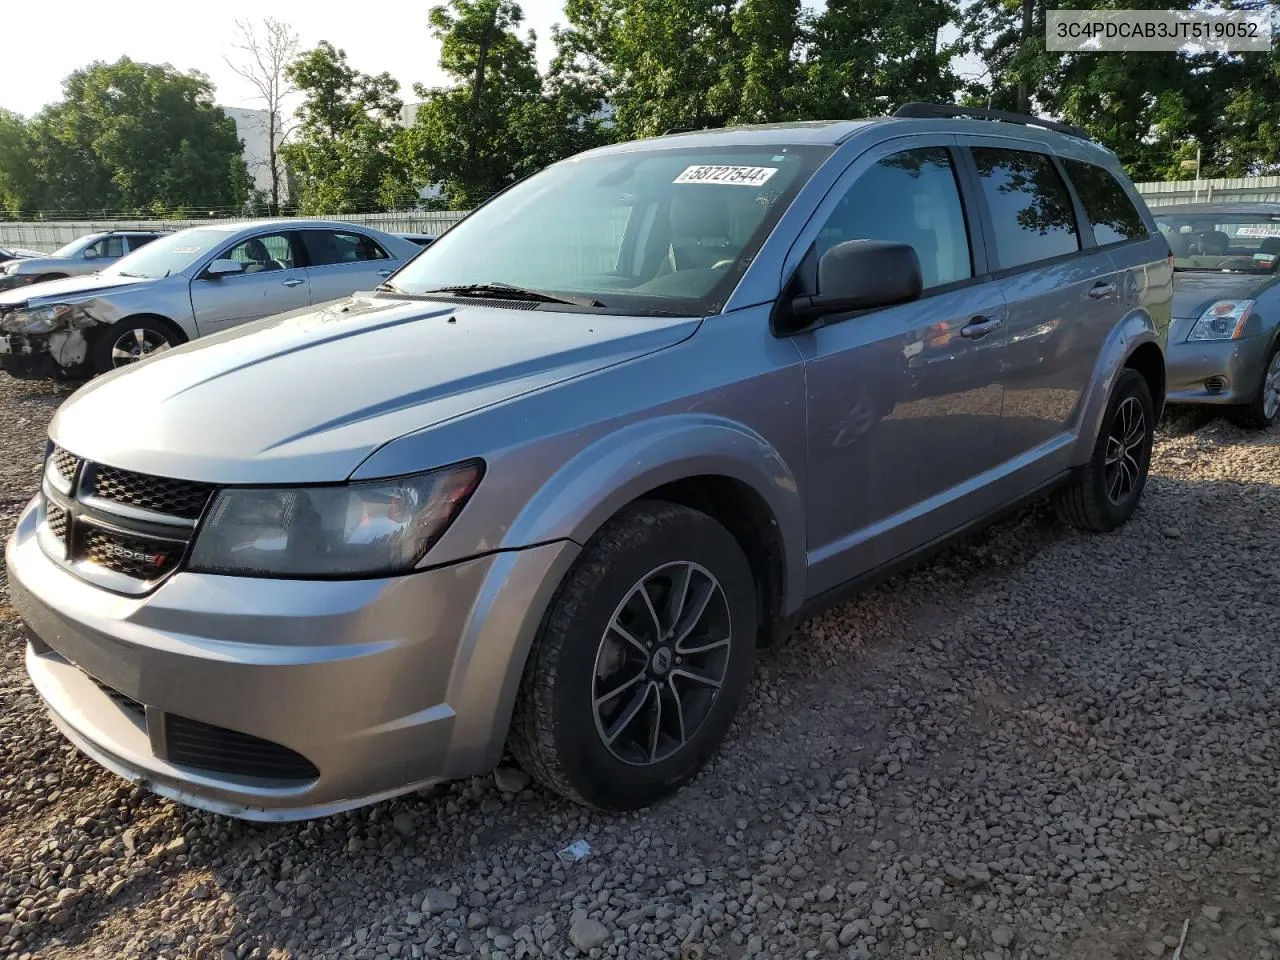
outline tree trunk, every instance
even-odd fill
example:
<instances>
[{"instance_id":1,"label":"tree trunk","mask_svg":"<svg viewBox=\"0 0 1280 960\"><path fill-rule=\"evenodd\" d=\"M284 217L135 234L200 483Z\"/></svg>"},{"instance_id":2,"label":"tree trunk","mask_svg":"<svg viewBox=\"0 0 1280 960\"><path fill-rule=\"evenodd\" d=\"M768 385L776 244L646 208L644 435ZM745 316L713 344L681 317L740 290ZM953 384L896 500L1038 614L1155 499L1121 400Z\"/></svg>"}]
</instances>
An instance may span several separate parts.
<instances>
[{"instance_id":1,"label":"tree trunk","mask_svg":"<svg viewBox=\"0 0 1280 960\"><path fill-rule=\"evenodd\" d=\"M279 216L279 171L276 145L278 122L278 114L276 109L272 107L269 111L268 122L268 153L271 190L271 207L270 212L272 216Z\"/></svg>"},{"instance_id":2,"label":"tree trunk","mask_svg":"<svg viewBox=\"0 0 1280 960\"><path fill-rule=\"evenodd\" d=\"M481 36L478 49L475 73L473 80L470 105L470 128L466 153L466 170L463 176L469 176L474 167L477 154L480 125L479 110L484 87L487 57L498 14L498 1L494 0L488 22Z\"/></svg>"},{"instance_id":3,"label":"tree trunk","mask_svg":"<svg viewBox=\"0 0 1280 960\"><path fill-rule=\"evenodd\" d=\"M1035 0L1022 0L1022 17L1020 50L1025 58L1029 53L1033 23L1033 19ZM1029 86L1027 74L1028 66L1024 61L1019 72L1018 95L1018 111L1024 113L1030 113Z\"/></svg>"}]
</instances>

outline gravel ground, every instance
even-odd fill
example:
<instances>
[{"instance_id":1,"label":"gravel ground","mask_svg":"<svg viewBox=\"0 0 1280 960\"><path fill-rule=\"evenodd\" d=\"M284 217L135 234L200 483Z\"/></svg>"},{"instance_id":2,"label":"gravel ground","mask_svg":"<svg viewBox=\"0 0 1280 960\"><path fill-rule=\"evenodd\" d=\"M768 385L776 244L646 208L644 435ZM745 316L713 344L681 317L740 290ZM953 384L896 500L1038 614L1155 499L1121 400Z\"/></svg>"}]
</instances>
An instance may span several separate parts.
<instances>
[{"instance_id":1,"label":"gravel ground","mask_svg":"<svg viewBox=\"0 0 1280 960\"><path fill-rule=\"evenodd\" d=\"M1037 506L925 566L804 625L792 645L763 655L746 709L719 758L675 799L633 817L590 814L527 786L518 770L453 785L316 823L259 827L189 810L132 788L81 756L55 733L22 672L20 626L10 607L0 607L0 955L15 957L357 958L450 957L747 957L1128 958L1173 956L1187 924L1183 957L1280 959L1280 658L1276 518L1280 516L1280 431L1249 435L1209 416L1182 414L1164 423L1145 500L1136 520L1110 537L1071 533ZM59 400L47 386L1 379L0 496L5 536L36 481L44 427ZM592 850L580 863L562 864L554 852L581 838Z\"/></svg>"}]
</instances>

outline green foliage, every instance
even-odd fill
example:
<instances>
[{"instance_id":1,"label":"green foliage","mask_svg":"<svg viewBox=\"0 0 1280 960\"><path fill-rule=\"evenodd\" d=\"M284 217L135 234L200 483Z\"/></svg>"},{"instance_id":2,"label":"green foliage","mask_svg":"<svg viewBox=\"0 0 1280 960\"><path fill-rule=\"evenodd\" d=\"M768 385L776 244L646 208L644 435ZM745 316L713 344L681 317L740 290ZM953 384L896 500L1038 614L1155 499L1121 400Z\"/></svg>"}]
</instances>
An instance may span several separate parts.
<instances>
[{"instance_id":1,"label":"green foliage","mask_svg":"<svg viewBox=\"0 0 1280 960\"><path fill-rule=\"evenodd\" d=\"M21 124L21 148L14 160L12 120L0 124L0 156L0 176L9 209L75 213L98 209L166 213L189 207L226 209L244 202L246 177L234 123L214 104L212 86L202 74L177 72L172 67L143 64L124 58L113 64L96 63L75 72L64 82L64 100L45 109L29 123Z\"/></svg>"},{"instance_id":2,"label":"green foliage","mask_svg":"<svg viewBox=\"0 0 1280 960\"><path fill-rule=\"evenodd\" d=\"M405 201L407 177L392 146L399 129L397 122L402 108L398 83L387 73L367 75L351 67L344 51L322 41L317 48L301 55L286 71L286 77L305 97L296 114L300 123L293 140L281 148L281 154L293 173L299 212L305 214L338 214L395 208Z\"/></svg>"}]
</instances>

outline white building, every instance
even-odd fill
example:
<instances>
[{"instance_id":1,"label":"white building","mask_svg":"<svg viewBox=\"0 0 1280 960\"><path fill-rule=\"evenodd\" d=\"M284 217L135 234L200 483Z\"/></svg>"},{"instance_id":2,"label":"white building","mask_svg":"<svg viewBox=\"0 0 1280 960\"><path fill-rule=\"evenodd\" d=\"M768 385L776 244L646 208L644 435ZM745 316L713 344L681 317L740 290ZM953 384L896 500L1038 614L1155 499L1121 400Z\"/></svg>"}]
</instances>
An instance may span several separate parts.
<instances>
[{"instance_id":1,"label":"white building","mask_svg":"<svg viewBox=\"0 0 1280 960\"><path fill-rule=\"evenodd\" d=\"M233 120L238 134L244 145L243 155L254 186L269 197L271 192L271 179L268 146L268 110L222 106L223 112ZM283 176L280 183L281 201L287 199L287 182ZM277 145L281 142L277 133Z\"/></svg>"}]
</instances>

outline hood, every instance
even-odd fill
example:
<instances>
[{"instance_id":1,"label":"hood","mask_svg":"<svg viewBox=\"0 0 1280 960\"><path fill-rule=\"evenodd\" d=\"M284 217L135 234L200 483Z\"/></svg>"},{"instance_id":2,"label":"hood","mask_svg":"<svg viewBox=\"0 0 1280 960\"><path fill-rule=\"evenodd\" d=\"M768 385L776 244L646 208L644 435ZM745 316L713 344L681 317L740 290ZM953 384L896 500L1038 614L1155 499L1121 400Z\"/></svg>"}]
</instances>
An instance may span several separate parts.
<instances>
[{"instance_id":1,"label":"hood","mask_svg":"<svg viewBox=\"0 0 1280 960\"><path fill-rule=\"evenodd\" d=\"M1236 274L1218 271L1180 271L1175 274L1175 284L1172 316L1178 319L1197 319L1216 301L1226 299L1252 299L1280 280L1276 275Z\"/></svg>"},{"instance_id":2,"label":"hood","mask_svg":"<svg viewBox=\"0 0 1280 960\"><path fill-rule=\"evenodd\" d=\"M97 293L122 287L131 287L153 282L149 279L94 274L48 281L20 287L0 293L0 312L28 303L73 302Z\"/></svg>"},{"instance_id":3,"label":"hood","mask_svg":"<svg viewBox=\"0 0 1280 960\"><path fill-rule=\"evenodd\" d=\"M49 429L55 442L81 457L140 472L217 483L323 482L344 480L378 447L398 437L547 386L673 345L694 332L700 320L689 318L642 318L490 307L365 295L252 323L193 342L89 383L61 406Z\"/></svg>"},{"instance_id":4,"label":"hood","mask_svg":"<svg viewBox=\"0 0 1280 960\"><path fill-rule=\"evenodd\" d=\"M53 258L46 255L33 258L22 258L7 264L5 268L8 272L22 275L34 272L41 273L62 268L83 268L88 261L80 258L71 259L63 258ZM104 267L110 264L109 260L103 263Z\"/></svg>"}]
</instances>

